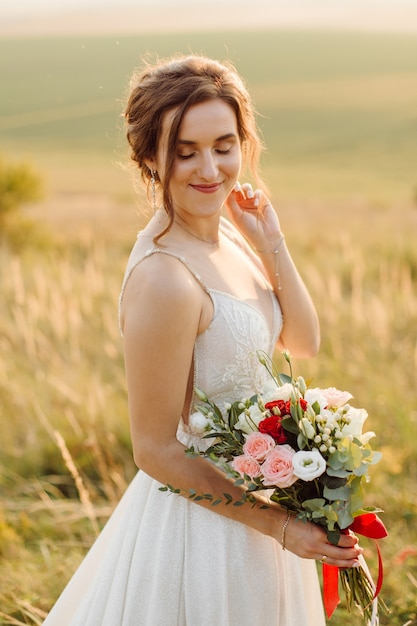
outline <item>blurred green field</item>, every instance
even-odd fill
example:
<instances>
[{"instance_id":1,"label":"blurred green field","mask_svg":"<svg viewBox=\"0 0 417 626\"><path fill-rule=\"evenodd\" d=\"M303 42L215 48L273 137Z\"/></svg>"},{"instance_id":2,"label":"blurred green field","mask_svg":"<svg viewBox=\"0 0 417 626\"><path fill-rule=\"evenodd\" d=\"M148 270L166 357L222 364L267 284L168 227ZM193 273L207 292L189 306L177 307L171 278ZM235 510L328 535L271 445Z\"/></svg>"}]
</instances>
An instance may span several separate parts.
<instances>
[{"instance_id":1,"label":"blurred green field","mask_svg":"<svg viewBox=\"0 0 417 626\"><path fill-rule=\"evenodd\" d=\"M53 190L60 185L59 167L67 169L67 187L75 184L81 189L89 188L88 164L98 163L109 174L103 176L102 187L113 191L122 181L114 164L125 151L121 120L122 100L131 72L145 53L164 56L177 52L201 52L220 59L231 59L246 79L260 114L260 123L268 149L265 170L271 188L283 198L358 197L373 201L411 201L417 192L417 36L400 34L281 32L267 32L207 33L122 37L4 39L0 41L0 72L3 96L0 101L0 151L12 155L27 155L42 166ZM79 167L73 157L81 154L82 159Z\"/></svg>"},{"instance_id":2,"label":"blurred green field","mask_svg":"<svg viewBox=\"0 0 417 626\"><path fill-rule=\"evenodd\" d=\"M20 39L0 40L0 155L7 159L29 159L46 180L46 195L42 204L25 208L26 214L50 229L49 238L31 239L23 231L19 247L3 239L0 243L0 422L2 435L0 461L0 624L38 626L117 502L135 470L131 456L122 348L117 326L117 300L124 268L134 236L137 216L128 175L116 163L127 155L120 120L121 101L130 73L146 50L164 55L191 50L234 61L253 93L268 149L263 167L291 250L318 308L322 331L322 347L316 359L294 363L297 372L321 386L334 385L347 390L369 411L368 429L376 431L375 447L383 452L383 461L372 470L367 504L381 506L390 537L381 542L386 572L383 594L392 614L381 617L381 626L417 626L417 396L414 376L417 368L417 166L417 36L375 34L262 32L107 38ZM360 617L340 606L328 626L362 625ZM377 568L374 545L364 542L372 572Z\"/></svg>"}]
</instances>

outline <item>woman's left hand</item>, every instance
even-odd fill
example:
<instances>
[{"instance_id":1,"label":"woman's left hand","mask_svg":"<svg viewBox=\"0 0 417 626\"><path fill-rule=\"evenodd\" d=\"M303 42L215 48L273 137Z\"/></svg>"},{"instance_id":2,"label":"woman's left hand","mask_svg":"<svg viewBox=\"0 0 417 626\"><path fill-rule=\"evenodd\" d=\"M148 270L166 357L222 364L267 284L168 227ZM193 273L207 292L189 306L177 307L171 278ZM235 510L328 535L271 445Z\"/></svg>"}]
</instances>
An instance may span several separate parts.
<instances>
[{"instance_id":1,"label":"woman's left hand","mask_svg":"<svg viewBox=\"0 0 417 626\"><path fill-rule=\"evenodd\" d=\"M241 186L238 182L234 189L230 194L225 203L229 216L234 224L242 234L256 250L266 250L274 249L278 244L282 236L279 220L275 210L268 199L262 191L258 189L254 191L249 183L246 183Z\"/></svg>"}]
</instances>

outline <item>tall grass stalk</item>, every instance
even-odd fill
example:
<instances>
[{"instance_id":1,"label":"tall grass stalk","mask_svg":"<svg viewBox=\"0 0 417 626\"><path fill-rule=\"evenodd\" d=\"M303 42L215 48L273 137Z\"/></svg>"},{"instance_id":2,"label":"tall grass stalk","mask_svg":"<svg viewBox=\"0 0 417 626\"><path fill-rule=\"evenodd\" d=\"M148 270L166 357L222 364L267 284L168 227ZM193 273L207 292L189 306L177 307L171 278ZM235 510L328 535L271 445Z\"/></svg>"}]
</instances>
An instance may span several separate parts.
<instances>
[{"instance_id":1,"label":"tall grass stalk","mask_svg":"<svg viewBox=\"0 0 417 626\"><path fill-rule=\"evenodd\" d=\"M105 237L73 242L67 247L15 255L6 249L0 250L1 307L0 330L0 405L3 437L0 464L0 553L2 560L0 576L0 624L39 624L102 527L136 471L131 456L122 347L117 324L117 300L129 244L113 244ZM361 229L348 235L334 229L314 232L315 225L300 234L299 223L287 221L286 235L318 309L322 330L322 348L317 358L307 361L293 361L294 371L321 386L334 385L353 392L355 406L365 406L369 412L368 429L377 432L377 447L383 451L383 461L373 469L368 502L386 509L383 518L390 533L381 545L387 567L383 594L392 614L381 618L381 625L400 626L416 624L417 554L415 547L415 526L417 519L417 402L415 379L417 360L417 252L408 235L416 216L410 212L402 225L369 233ZM340 607L330 622L334 626L362 623L359 616ZM371 571L376 571L375 550L363 541ZM279 354L275 355L279 371L285 371L285 363Z\"/></svg>"}]
</instances>

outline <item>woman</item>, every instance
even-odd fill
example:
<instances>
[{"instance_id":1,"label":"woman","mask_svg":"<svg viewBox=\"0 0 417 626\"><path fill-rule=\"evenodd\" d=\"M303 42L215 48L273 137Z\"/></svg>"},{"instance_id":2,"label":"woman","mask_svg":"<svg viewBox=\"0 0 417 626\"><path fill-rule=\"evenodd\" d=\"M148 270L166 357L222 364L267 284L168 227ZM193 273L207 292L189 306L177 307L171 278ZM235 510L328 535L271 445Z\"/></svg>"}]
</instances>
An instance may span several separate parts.
<instances>
[{"instance_id":1,"label":"woman","mask_svg":"<svg viewBox=\"0 0 417 626\"><path fill-rule=\"evenodd\" d=\"M314 306L289 254L277 215L263 191L238 183L243 161L249 164L256 181L260 145L249 95L234 69L205 58L190 56L151 66L133 78L125 115L132 157L148 185L155 212L136 241L129 260L120 298L120 322L124 343L132 439L135 460L140 470L101 534L46 621L47 625L108 626L257 626L320 626L324 621L315 561L325 555L329 564L345 567L355 566L361 551L354 536L342 536L338 546L329 545L324 532L314 524L302 523L277 506L266 508L197 502L159 490L165 484L200 493L243 495L219 470L202 458L188 458L183 449L191 445L201 449L204 442L193 426L194 386L201 388L219 407L261 390L266 374L254 355L256 349L272 353L276 343L298 357L309 357L318 350L319 330ZM225 208L230 219L221 216Z\"/></svg>"}]
</instances>

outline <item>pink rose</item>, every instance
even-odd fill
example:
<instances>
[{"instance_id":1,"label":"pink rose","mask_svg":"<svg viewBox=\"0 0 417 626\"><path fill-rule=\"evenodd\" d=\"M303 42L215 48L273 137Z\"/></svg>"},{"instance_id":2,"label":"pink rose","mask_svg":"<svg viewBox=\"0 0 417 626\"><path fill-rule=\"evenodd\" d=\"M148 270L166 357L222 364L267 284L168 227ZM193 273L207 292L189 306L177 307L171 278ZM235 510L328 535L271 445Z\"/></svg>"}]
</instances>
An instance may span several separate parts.
<instances>
[{"instance_id":1,"label":"pink rose","mask_svg":"<svg viewBox=\"0 0 417 626\"><path fill-rule=\"evenodd\" d=\"M269 452L261 468L264 477L263 484L266 486L285 488L289 487L299 479L294 474L292 460L295 452L289 445L285 444L283 445L279 445Z\"/></svg>"},{"instance_id":2,"label":"pink rose","mask_svg":"<svg viewBox=\"0 0 417 626\"><path fill-rule=\"evenodd\" d=\"M269 435L258 432L255 432L248 436L244 445L243 446L243 450L246 455L258 461L264 460L266 456L275 446L275 442L273 438Z\"/></svg>"},{"instance_id":3,"label":"pink rose","mask_svg":"<svg viewBox=\"0 0 417 626\"><path fill-rule=\"evenodd\" d=\"M235 457L231 464L232 468L240 474L242 475L247 474L251 479L259 477L261 474L261 467L259 463L253 458L249 456L245 455L239 455L241 456Z\"/></svg>"},{"instance_id":4,"label":"pink rose","mask_svg":"<svg viewBox=\"0 0 417 626\"><path fill-rule=\"evenodd\" d=\"M354 397L349 392L345 391L341 391L333 387L321 390L322 395L326 398L327 402L327 408L337 408L341 407Z\"/></svg>"}]
</instances>

